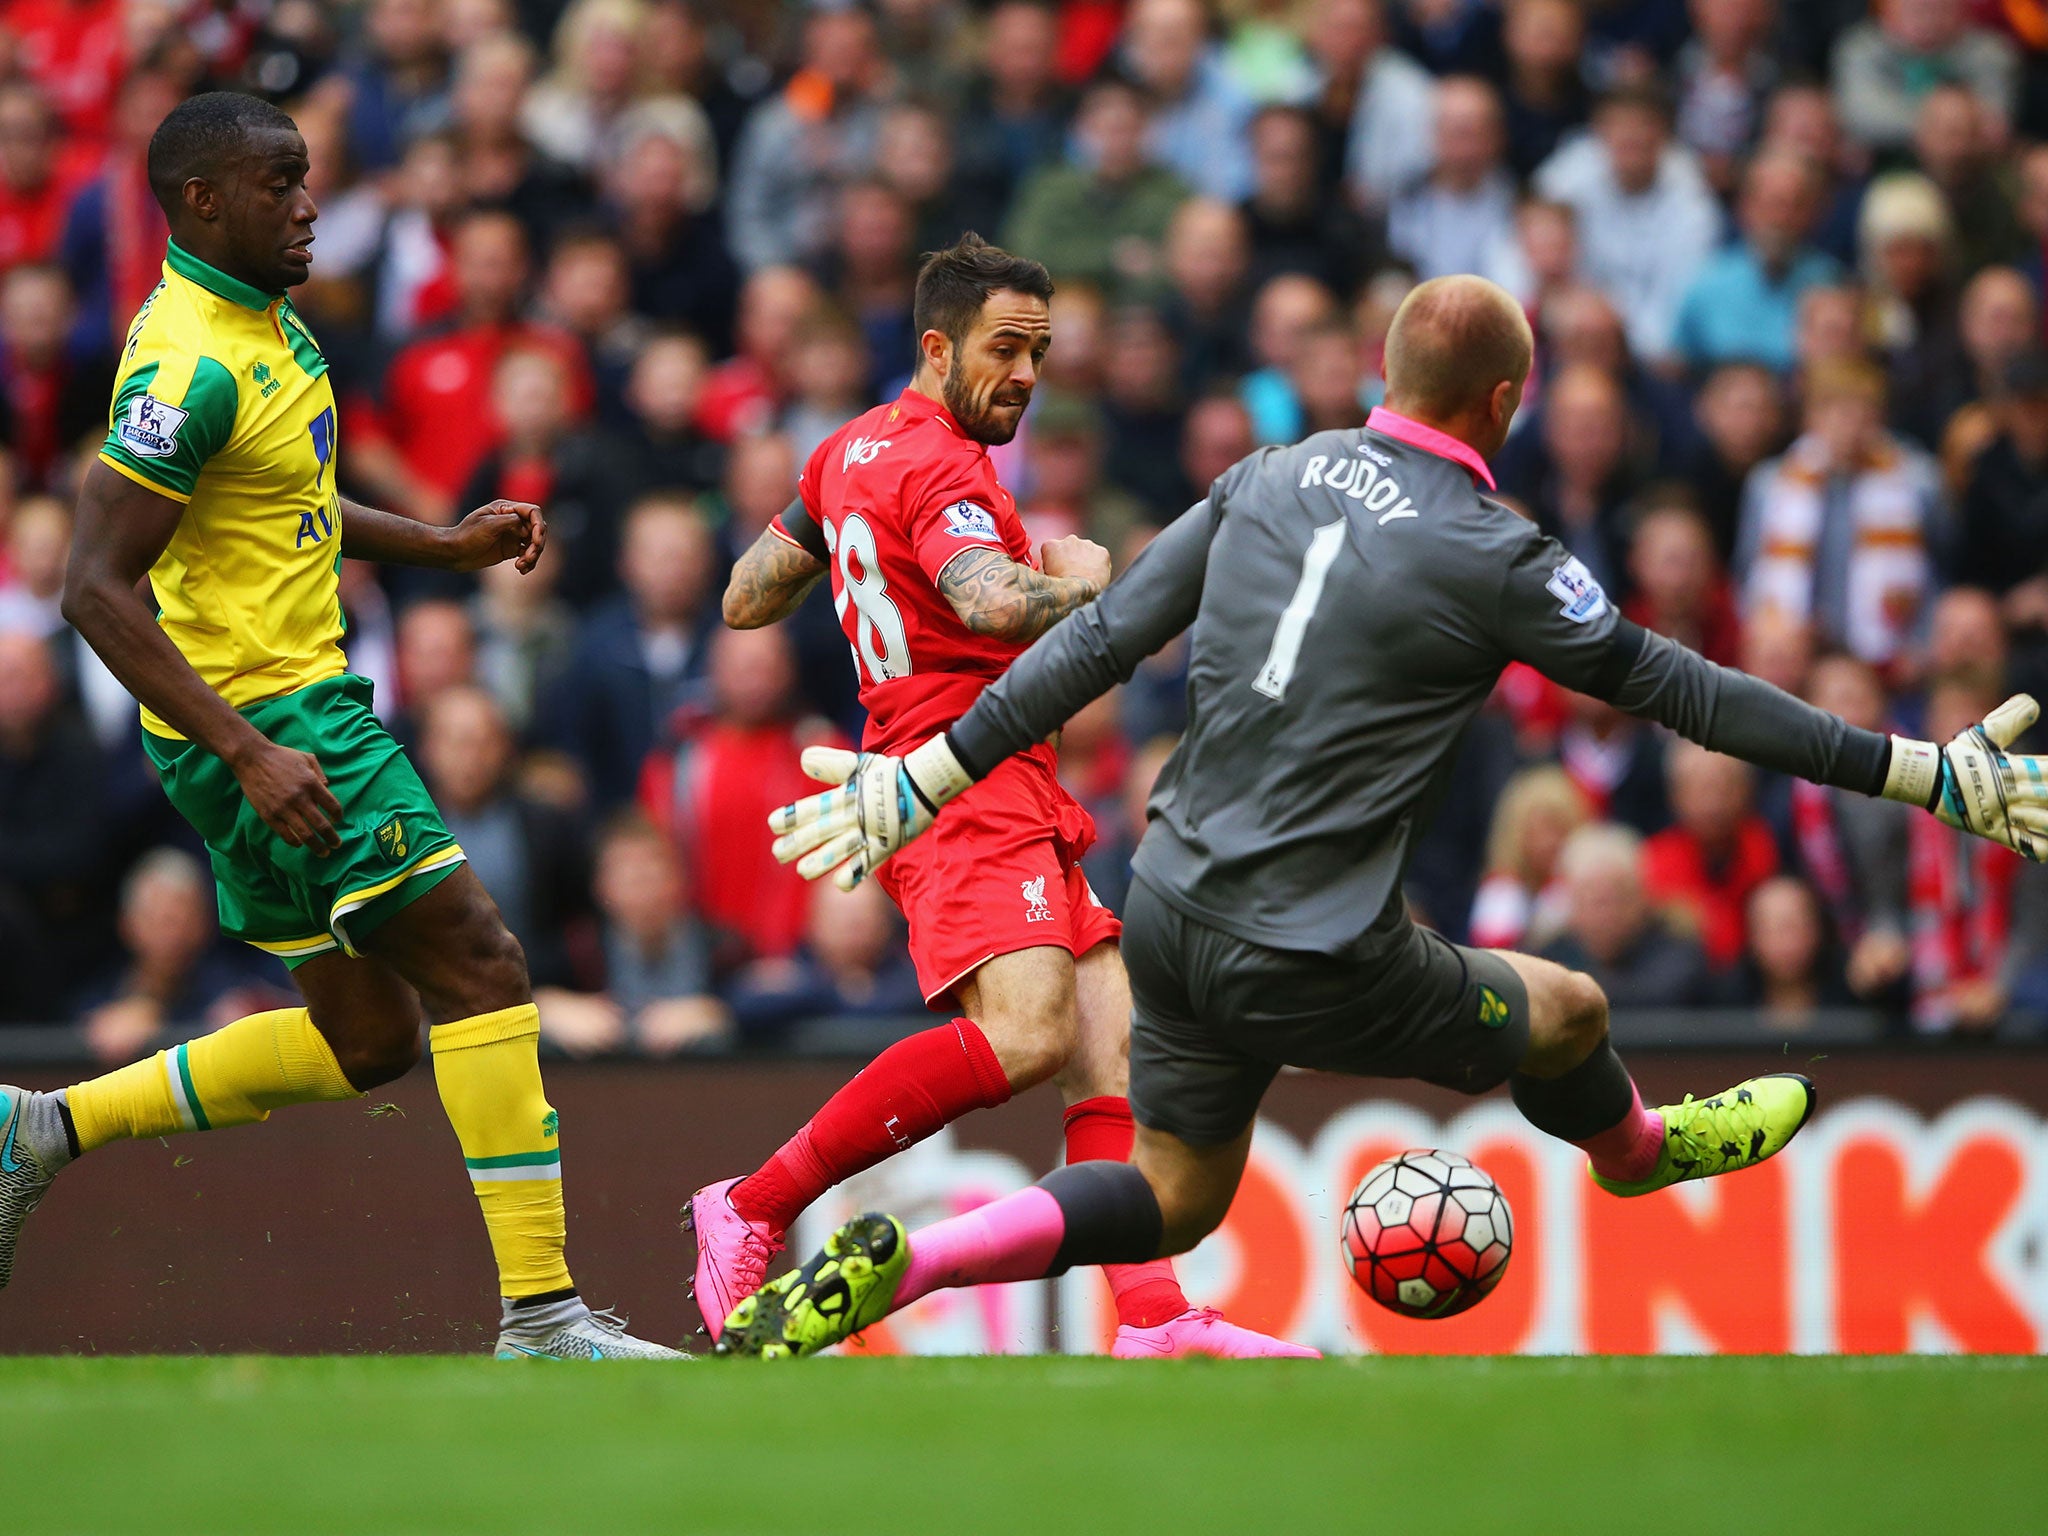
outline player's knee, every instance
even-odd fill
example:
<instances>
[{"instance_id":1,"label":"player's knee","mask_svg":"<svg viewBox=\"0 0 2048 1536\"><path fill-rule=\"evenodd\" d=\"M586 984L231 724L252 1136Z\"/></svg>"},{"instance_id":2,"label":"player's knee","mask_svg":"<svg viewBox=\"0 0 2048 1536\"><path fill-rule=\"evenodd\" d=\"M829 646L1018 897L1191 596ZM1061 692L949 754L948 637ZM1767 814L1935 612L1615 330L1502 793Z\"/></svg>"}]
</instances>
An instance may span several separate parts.
<instances>
[{"instance_id":1,"label":"player's knee","mask_svg":"<svg viewBox=\"0 0 2048 1536\"><path fill-rule=\"evenodd\" d=\"M1536 1011L1538 1026L1532 1033L1528 1070L1532 1068L1540 1075L1548 1076L1572 1069L1592 1055L1608 1035L1610 1006L1603 990L1588 974L1561 969L1550 981Z\"/></svg>"},{"instance_id":2,"label":"player's knee","mask_svg":"<svg viewBox=\"0 0 2048 1536\"><path fill-rule=\"evenodd\" d=\"M531 989L523 948L493 907L485 907L464 923L451 938L438 987L437 1012L450 1017L465 1017L517 1006L530 1000Z\"/></svg>"},{"instance_id":3,"label":"player's knee","mask_svg":"<svg viewBox=\"0 0 2048 1536\"><path fill-rule=\"evenodd\" d=\"M1070 996L1063 1000L1054 998L1009 1004L975 1020L992 1047L1013 1091L1019 1092L1055 1077L1073 1057L1078 1039L1078 1024Z\"/></svg>"},{"instance_id":4,"label":"player's knee","mask_svg":"<svg viewBox=\"0 0 2048 1536\"><path fill-rule=\"evenodd\" d=\"M420 1020L415 1015L373 1021L366 1027L339 1033L339 1040L330 1036L330 1047L345 1078L358 1091L365 1092L403 1077L421 1059Z\"/></svg>"},{"instance_id":5,"label":"player's knee","mask_svg":"<svg viewBox=\"0 0 2048 1536\"><path fill-rule=\"evenodd\" d=\"M1220 1226L1227 1214L1230 1201L1227 1195L1219 1200L1201 1190L1156 1183L1152 1186L1159 1203L1162 1221L1162 1258L1189 1252Z\"/></svg>"}]
</instances>

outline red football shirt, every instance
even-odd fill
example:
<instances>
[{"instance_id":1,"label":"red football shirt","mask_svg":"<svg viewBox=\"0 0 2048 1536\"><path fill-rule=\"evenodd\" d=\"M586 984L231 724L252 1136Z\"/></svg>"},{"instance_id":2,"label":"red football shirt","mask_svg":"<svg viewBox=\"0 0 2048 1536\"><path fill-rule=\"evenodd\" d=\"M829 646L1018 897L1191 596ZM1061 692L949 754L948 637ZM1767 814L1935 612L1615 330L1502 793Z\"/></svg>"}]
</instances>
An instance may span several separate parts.
<instances>
[{"instance_id":1,"label":"red football shirt","mask_svg":"<svg viewBox=\"0 0 2048 1536\"><path fill-rule=\"evenodd\" d=\"M798 483L802 506L821 531L829 565L835 607L853 652L867 724L863 744L867 750L892 751L916 745L957 719L1025 647L971 632L936 585L942 569L964 551L989 547L1036 568L1031 545L1010 494L999 483L985 446L966 436L942 404L908 389L895 402L869 410L826 439L812 454ZM773 528L801 548L816 543L776 519Z\"/></svg>"}]
</instances>

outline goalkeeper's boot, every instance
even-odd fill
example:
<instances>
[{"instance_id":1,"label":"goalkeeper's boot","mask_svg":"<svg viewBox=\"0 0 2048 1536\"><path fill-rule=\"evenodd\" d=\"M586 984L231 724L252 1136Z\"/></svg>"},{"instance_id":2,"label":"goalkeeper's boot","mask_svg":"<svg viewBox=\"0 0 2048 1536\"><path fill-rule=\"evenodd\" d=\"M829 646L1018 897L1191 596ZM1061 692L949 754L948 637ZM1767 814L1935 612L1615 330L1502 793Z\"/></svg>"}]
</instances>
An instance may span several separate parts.
<instances>
[{"instance_id":1,"label":"goalkeeper's boot","mask_svg":"<svg viewBox=\"0 0 2048 1536\"><path fill-rule=\"evenodd\" d=\"M766 1283L769 1266L785 1247L781 1237L765 1224L741 1217L732 1207L728 1196L741 1179L734 1178L704 1187L692 1196L683 1216L683 1229L694 1233L698 1256L691 1290L703 1317L706 1332L716 1342L728 1314Z\"/></svg>"},{"instance_id":2,"label":"goalkeeper's boot","mask_svg":"<svg viewBox=\"0 0 2048 1536\"><path fill-rule=\"evenodd\" d=\"M1125 1360L1204 1356L1214 1358L1323 1358L1317 1350L1267 1336L1228 1321L1215 1308L1192 1308L1156 1327L1140 1328L1128 1324L1119 1326L1111 1352L1113 1358Z\"/></svg>"},{"instance_id":3,"label":"goalkeeper's boot","mask_svg":"<svg viewBox=\"0 0 2048 1536\"><path fill-rule=\"evenodd\" d=\"M1617 1196L1641 1196L1680 1182L1733 1172L1763 1162L1783 1149L1811 1117L1816 1101L1815 1087L1799 1074L1779 1073L1755 1077L1702 1101L1688 1096L1679 1104L1657 1108L1666 1128L1656 1168L1646 1179L1628 1182L1611 1179L1589 1168L1590 1175L1599 1186Z\"/></svg>"},{"instance_id":4,"label":"goalkeeper's boot","mask_svg":"<svg viewBox=\"0 0 2048 1536\"><path fill-rule=\"evenodd\" d=\"M626 1331L626 1320L608 1310L593 1310L579 1303L574 1304L574 1316L534 1327L508 1326L502 1330L496 1345L496 1358L503 1360L527 1359L570 1360L643 1360L678 1361L691 1359L686 1353L631 1336Z\"/></svg>"},{"instance_id":5,"label":"goalkeeper's boot","mask_svg":"<svg viewBox=\"0 0 2048 1536\"><path fill-rule=\"evenodd\" d=\"M0 1289L9 1284L21 1226L41 1201L55 1174L73 1158L58 1096L0 1084Z\"/></svg>"},{"instance_id":6,"label":"goalkeeper's boot","mask_svg":"<svg viewBox=\"0 0 2048 1536\"><path fill-rule=\"evenodd\" d=\"M717 1346L717 1353L772 1358L807 1356L836 1345L886 1316L910 1262L909 1235L893 1216L868 1213L845 1224L827 1239L822 1250L800 1267L772 1281L740 1302L725 1320Z\"/></svg>"}]
</instances>

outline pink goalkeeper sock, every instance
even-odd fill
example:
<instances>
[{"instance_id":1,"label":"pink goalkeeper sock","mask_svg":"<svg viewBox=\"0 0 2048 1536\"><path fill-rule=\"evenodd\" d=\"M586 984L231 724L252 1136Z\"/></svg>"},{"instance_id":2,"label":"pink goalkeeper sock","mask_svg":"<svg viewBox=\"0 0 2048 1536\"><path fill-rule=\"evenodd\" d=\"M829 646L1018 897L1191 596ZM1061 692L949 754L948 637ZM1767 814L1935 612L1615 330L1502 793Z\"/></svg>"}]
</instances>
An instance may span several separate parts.
<instances>
[{"instance_id":1,"label":"pink goalkeeper sock","mask_svg":"<svg viewBox=\"0 0 2048 1536\"><path fill-rule=\"evenodd\" d=\"M1042 1278L1054 1260L1065 1234L1064 1215L1055 1197L1036 1185L959 1216L939 1222L911 1234L911 1262L898 1288L892 1310L900 1309L936 1289Z\"/></svg>"},{"instance_id":2,"label":"pink goalkeeper sock","mask_svg":"<svg viewBox=\"0 0 2048 1536\"><path fill-rule=\"evenodd\" d=\"M1648 1177L1656 1169L1666 1127L1661 1115L1644 1107L1639 1094L1633 1087L1631 1109L1617 1124L1602 1132L1574 1143L1587 1152L1593 1168L1604 1177L1620 1182L1634 1183Z\"/></svg>"}]
</instances>

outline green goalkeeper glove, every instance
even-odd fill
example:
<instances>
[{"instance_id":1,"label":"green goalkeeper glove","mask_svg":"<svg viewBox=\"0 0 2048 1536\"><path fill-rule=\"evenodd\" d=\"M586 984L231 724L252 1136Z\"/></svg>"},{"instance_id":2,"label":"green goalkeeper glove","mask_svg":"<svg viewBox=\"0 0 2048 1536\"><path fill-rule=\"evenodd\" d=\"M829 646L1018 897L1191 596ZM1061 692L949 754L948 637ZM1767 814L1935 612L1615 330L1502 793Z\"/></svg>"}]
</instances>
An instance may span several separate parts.
<instances>
[{"instance_id":1,"label":"green goalkeeper glove","mask_svg":"<svg viewBox=\"0 0 2048 1536\"><path fill-rule=\"evenodd\" d=\"M1959 733L1945 746L1893 736L1891 761L1882 796L1919 806L1949 825L2003 845L2035 862L2048 861L2048 757L2011 754L2005 750L2039 717L2039 707L2030 695L2010 697L1981 722Z\"/></svg>"},{"instance_id":2,"label":"green goalkeeper glove","mask_svg":"<svg viewBox=\"0 0 2048 1536\"><path fill-rule=\"evenodd\" d=\"M768 817L769 829L777 835L772 850L781 863L795 862L802 878L814 880L835 869L835 884L849 891L896 851L930 827L940 808L975 782L956 758L943 732L902 757L819 747L805 748L800 762L810 778L838 787L779 808Z\"/></svg>"}]
</instances>

